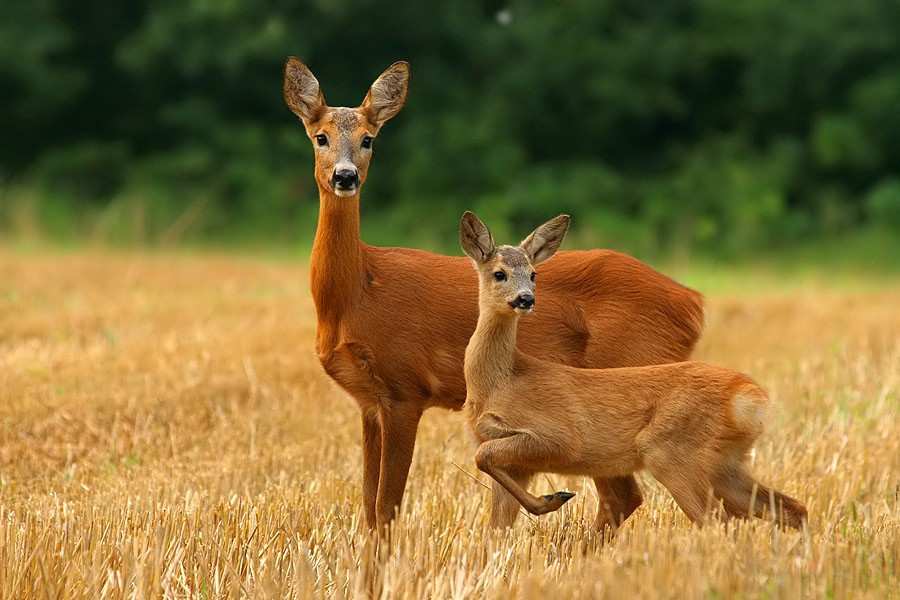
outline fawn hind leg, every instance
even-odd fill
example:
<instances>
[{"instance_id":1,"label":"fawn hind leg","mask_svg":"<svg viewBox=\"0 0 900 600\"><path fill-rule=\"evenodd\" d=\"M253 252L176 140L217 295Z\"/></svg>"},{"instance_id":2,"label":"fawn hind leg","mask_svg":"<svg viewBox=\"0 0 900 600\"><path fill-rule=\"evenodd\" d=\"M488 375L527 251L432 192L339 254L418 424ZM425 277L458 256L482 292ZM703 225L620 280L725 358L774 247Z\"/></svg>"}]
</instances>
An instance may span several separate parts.
<instances>
[{"instance_id":1,"label":"fawn hind leg","mask_svg":"<svg viewBox=\"0 0 900 600\"><path fill-rule=\"evenodd\" d=\"M623 477L607 478L597 477L593 479L599 495L599 502L596 520L596 527L600 530L616 530L642 503L643 499L640 488L634 476L630 475Z\"/></svg>"},{"instance_id":2,"label":"fawn hind leg","mask_svg":"<svg viewBox=\"0 0 900 600\"><path fill-rule=\"evenodd\" d=\"M492 494L490 523L492 527L499 528L511 527L518 516L521 506L518 500L493 478L492 480ZM512 479L523 489L527 488L532 475L531 472L508 469L507 471Z\"/></svg>"},{"instance_id":3,"label":"fawn hind leg","mask_svg":"<svg viewBox=\"0 0 900 600\"><path fill-rule=\"evenodd\" d=\"M529 513L539 515L557 510L566 502L574 497L574 493L563 492L537 497L529 493L511 474L547 459L548 449L526 433L514 433L506 437L485 441L479 447L476 453L476 463L479 469L489 475L511 495Z\"/></svg>"},{"instance_id":4,"label":"fawn hind leg","mask_svg":"<svg viewBox=\"0 0 900 600\"><path fill-rule=\"evenodd\" d=\"M779 526L800 529L807 518L807 510L803 504L791 497L758 483L747 471L743 464L735 464L722 469L713 481L715 495L723 501L724 508L729 515L742 518L753 516L764 518L767 511L772 511L774 502L774 520Z\"/></svg>"},{"instance_id":5,"label":"fawn hind leg","mask_svg":"<svg viewBox=\"0 0 900 600\"><path fill-rule=\"evenodd\" d=\"M650 472L671 494L678 505L693 523L702 525L706 516L711 485L708 478L702 469L695 465L682 461L670 459L663 454L674 456L685 455L678 449L672 449L671 452L654 452L645 457L645 466Z\"/></svg>"}]
</instances>

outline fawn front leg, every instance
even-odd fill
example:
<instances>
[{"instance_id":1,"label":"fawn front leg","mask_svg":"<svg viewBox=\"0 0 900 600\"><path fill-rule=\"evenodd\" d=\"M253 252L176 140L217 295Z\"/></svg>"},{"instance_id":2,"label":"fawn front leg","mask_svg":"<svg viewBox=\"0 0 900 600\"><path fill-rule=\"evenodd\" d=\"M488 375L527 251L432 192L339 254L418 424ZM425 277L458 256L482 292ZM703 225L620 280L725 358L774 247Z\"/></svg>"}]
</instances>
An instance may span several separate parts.
<instances>
[{"instance_id":1,"label":"fawn front leg","mask_svg":"<svg viewBox=\"0 0 900 600\"><path fill-rule=\"evenodd\" d=\"M479 469L486 473L502 486L531 514L539 515L557 510L576 494L561 491L553 494L543 496L539 498L527 492L509 472L533 463L542 457L544 451L536 446L527 434L515 434L508 437L486 441L480 445L476 454L476 463Z\"/></svg>"},{"instance_id":2,"label":"fawn front leg","mask_svg":"<svg viewBox=\"0 0 900 600\"><path fill-rule=\"evenodd\" d=\"M603 530L609 529L615 531L642 503L642 495L634 475L630 475L622 477L606 478L595 477L594 481L599 497L599 503L596 521L597 528Z\"/></svg>"},{"instance_id":3,"label":"fawn front leg","mask_svg":"<svg viewBox=\"0 0 900 600\"><path fill-rule=\"evenodd\" d=\"M381 427L377 410L369 409L364 409L362 413L363 480L363 500L367 525L371 529L376 528L376 506L380 476L382 447L381 440Z\"/></svg>"},{"instance_id":4,"label":"fawn front leg","mask_svg":"<svg viewBox=\"0 0 900 600\"><path fill-rule=\"evenodd\" d=\"M517 499L513 496L500 484L494 479L491 487L492 491L490 523L492 527L503 529L513 525L520 511L520 504ZM532 473L509 470L510 475L522 489L527 489Z\"/></svg>"},{"instance_id":5,"label":"fawn front leg","mask_svg":"<svg viewBox=\"0 0 900 600\"><path fill-rule=\"evenodd\" d=\"M380 475L376 508L376 523L381 533L399 511L413 455L417 429L422 413L421 407L410 404L398 404L393 406L386 406L381 409L381 452Z\"/></svg>"}]
</instances>

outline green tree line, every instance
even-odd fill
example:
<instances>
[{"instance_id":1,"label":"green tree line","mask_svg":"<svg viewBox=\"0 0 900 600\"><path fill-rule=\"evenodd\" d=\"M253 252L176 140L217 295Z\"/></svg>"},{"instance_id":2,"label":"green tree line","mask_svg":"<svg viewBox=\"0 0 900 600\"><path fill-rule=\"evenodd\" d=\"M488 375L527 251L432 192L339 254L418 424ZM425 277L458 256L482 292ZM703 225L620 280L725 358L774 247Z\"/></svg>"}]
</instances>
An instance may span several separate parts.
<instances>
[{"instance_id":1,"label":"green tree line","mask_svg":"<svg viewBox=\"0 0 900 600\"><path fill-rule=\"evenodd\" d=\"M380 70L399 58L411 61L412 75L408 106L381 132L363 198L365 233L371 241L451 245L460 211L472 207L497 226L500 237L521 232L556 212L571 212L582 238L647 254L685 248L716 253L737 253L873 227L900 229L900 3L895 0L670 0L462 1L446 2L350 0L190 0L128 1L5 0L0 7L0 224L10 230L24 219L60 236L91 226L123 238L296 239L312 234L316 204L310 142L281 99L281 68L286 55L299 55L318 77L330 105L357 105Z\"/></svg>"}]
</instances>

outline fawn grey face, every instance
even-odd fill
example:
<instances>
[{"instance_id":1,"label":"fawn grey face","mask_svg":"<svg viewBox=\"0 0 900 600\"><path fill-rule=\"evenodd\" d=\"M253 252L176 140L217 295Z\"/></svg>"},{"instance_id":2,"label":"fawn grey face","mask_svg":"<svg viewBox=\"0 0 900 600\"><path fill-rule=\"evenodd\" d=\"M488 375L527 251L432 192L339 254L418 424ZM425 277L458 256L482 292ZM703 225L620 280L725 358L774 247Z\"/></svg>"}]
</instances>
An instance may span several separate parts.
<instances>
[{"instance_id":1,"label":"fawn grey face","mask_svg":"<svg viewBox=\"0 0 900 600\"><path fill-rule=\"evenodd\" d=\"M482 274L483 280L482 285L490 295L506 302L510 307L518 312L529 312L533 309L535 301L535 290L536 272L529 258L521 248L506 245L496 248L493 260L488 263Z\"/></svg>"},{"instance_id":2,"label":"fawn grey face","mask_svg":"<svg viewBox=\"0 0 900 600\"><path fill-rule=\"evenodd\" d=\"M284 97L288 106L302 121L315 151L315 177L319 187L341 197L356 196L365 180L372 153L373 142L383 124L398 113L405 103L408 85L409 69L407 62L395 62L373 83L361 105L356 108L328 107L316 79L308 68L296 58L290 57L284 67Z\"/></svg>"},{"instance_id":3,"label":"fawn grey face","mask_svg":"<svg viewBox=\"0 0 900 600\"><path fill-rule=\"evenodd\" d=\"M570 218L566 215L561 215L540 226L517 246L496 246L488 228L472 213L467 211L462 217L460 225L460 242L464 251L474 262L480 278L479 289L481 306L500 311L531 312L535 305L535 290L537 277L536 266L553 256L561 244L568 229Z\"/></svg>"}]
</instances>

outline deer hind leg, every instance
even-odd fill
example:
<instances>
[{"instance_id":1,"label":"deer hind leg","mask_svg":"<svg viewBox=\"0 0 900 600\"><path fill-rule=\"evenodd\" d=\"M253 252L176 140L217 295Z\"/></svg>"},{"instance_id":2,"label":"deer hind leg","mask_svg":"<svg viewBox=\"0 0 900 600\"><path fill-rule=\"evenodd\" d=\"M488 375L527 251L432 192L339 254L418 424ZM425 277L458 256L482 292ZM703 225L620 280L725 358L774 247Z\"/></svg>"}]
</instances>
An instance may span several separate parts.
<instances>
[{"instance_id":1,"label":"deer hind leg","mask_svg":"<svg viewBox=\"0 0 900 600\"><path fill-rule=\"evenodd\" d=\"M492 499L490 525L496 528L507 528L513 526L521 508L520 502L500 484L492 478ZM508 471L511 478L523 489L527 489L532 473L510 469Z\"/></svg>"},{"instance_id":2,"label":"deer hind leg","mask_svg":"<svg viewBox=\"0 0 900 600\"><path fill-rule=\"evenodd\" d=\"M774 520L779 526L800 529L807 518L807 511L804 505L791 497L756 482L741 463L722 469L713 481L715 495L723 501L724 508L729 515L741 518L756 517L765 518L767 512L774 514Z\"/></svg>"},{"instance_id":3,"label":"deer hind leg","mask_svg":"<svg viewBox=\"0 0 900 600\"><path fill-rule=\"evenodd\" d=\"M413 455L418 425L422 414L421 407L409 404L400 404L381 408L381 443L380 472L376 505L376 525L381 531L394 519L400 508Z\"/></svg>"},{"instance_id":4,"label":"deer hind leg","mask_svg":"<svg viewBox=\"0 0 900 600\"><path fill-rule=\"evenodd\" d=\"M476 453L476 463L479 469L490 476L515 498L517 502L531 514L540 515L557 510L575 495L574 493L558 492L540 497L531 494L510 474L546 460L548 452L547 448L534 440L532 436L526 433L515 433L507 437L485 441L479 447Z\"/></svg>"},{"instance_id":5,"label":"deer hind leg","mask_svg":"<svg viewBox=\"0 0 900 600\"><path fill-rule=\"evenodd\" d=\"M630 475L625 477L605 478L595 477L594 481L599 497L599 503L596 521L596 525L599 530L607 530L614 531L641 505L643 500L640 488L634 476Z\"/></svg>"}]
</instances>

